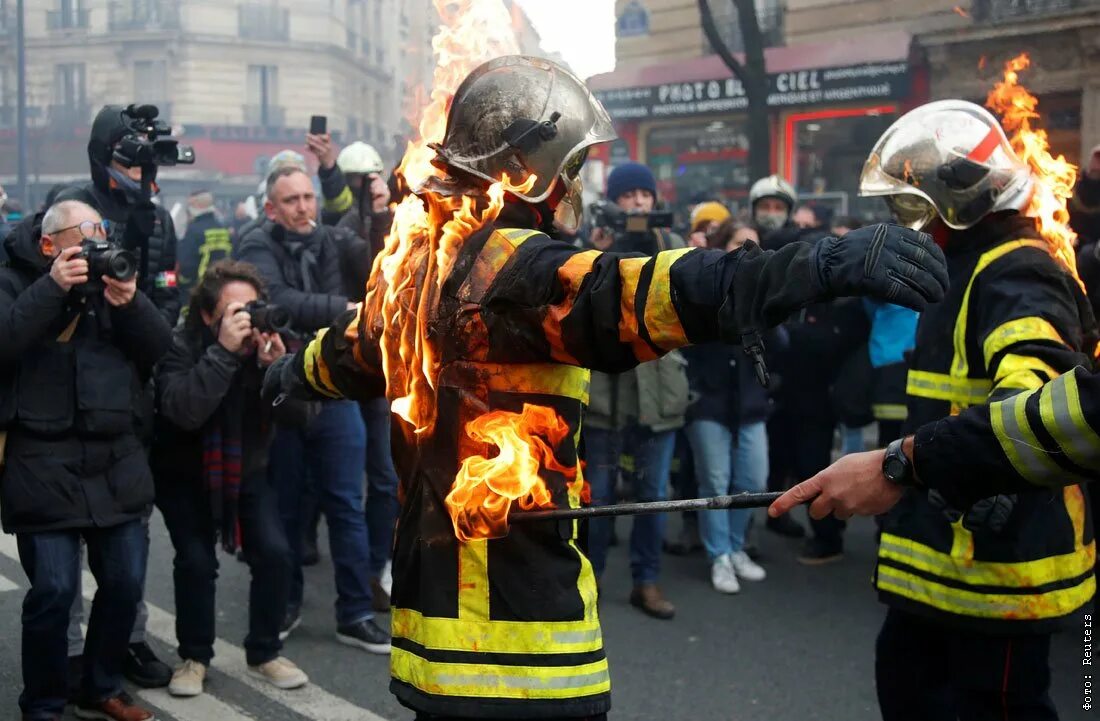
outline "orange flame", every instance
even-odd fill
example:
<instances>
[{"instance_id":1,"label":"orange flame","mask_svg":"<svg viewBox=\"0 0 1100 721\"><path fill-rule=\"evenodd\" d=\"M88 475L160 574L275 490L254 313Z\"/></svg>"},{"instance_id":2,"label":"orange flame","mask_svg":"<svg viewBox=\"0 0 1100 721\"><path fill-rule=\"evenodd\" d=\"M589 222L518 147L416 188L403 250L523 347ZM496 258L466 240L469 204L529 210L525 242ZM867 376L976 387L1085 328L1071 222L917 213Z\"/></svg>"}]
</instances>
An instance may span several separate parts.
<instances>
[{"instance_id":1,"label":"orange flame","mask_svg":"<svg viewBox=\"0 0 1100 721\"><path fill-rule=\"evenodd\" d=\"M431 435L436 426L440 350L430 328L442 287L466 239L499 216L507 191L530 189L537 180L533 174L518 187L506 176L490 186L484 198L428 192L407 195L394 209L394 219L383 250L375 258L363 311L369 332L379 339L382 364L392 411L409 424L401 429L410 443ZM492 459L477 454L464 459L446 502L459 540L502 536L507 533L507 514L514 500L523 508L553 504L550 492L539 474L540 467L569 475L573 472L556 463L552 452L569 428L552 409L526 405L522 414L492 411L467 423L466 432L478 445L493 444L498 452ZM470 72L493 57L518 52L510 16L501 0L434 0L442 24L432 43L436 63L430 100L420 116L419 137L409 143L398 172L408 188L418 193L438 171L432 164L436 152L429 145L443 140L449 106L456 90ZM575 480L569 484L570 497L580 497L582 481Z\"/></svg>"},{"instance_id":2,"label":"orange flame","mask_svg":"<svg viewBox=\"0 0 1100 721\"><path fill-rule=\"evenodd\" d=\"M966 18L971 18L970 13L961 7L957 5L952 8L955 13L961 17Z\"/></svg>"},{"instance_id":3,"label":"orange flame","mask_svg":"<svg viewBox=\"0 0 1100 721\"><path fill-rule=\"evenodd\" d=\"M1052 254L1076 279L1083 289L1083 284L1077 274L1074 250L1076 235L1069 226L1068 202L1073 193L1078 169L1061 155L1055 157L1051 155L1046 130L1032 127L1031 121L1039 118L1037 98L1018 82L1018 73L1029 66L1031 60L1025 52L1006 62L1003 81L997 83L987 96L986 106L999 115L1014 152L1031 168L1036 187L1026 212L1036 218L1039 232L1048 243Z\"/></svg>"}]
</instances>

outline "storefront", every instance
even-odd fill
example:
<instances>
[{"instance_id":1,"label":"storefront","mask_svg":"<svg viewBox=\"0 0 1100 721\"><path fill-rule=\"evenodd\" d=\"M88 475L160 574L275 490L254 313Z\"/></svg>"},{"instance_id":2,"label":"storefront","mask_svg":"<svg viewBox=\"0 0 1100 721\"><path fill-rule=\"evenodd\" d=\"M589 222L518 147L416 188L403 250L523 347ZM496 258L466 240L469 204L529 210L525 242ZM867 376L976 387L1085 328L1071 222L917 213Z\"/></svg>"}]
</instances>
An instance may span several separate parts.
<instances>
[{"instance_id":1,"label":"storefront","mask_svg":"<svg viewBox=\"0 0 1100 721\"><path fill-rule=\"evenodd\" d=\"M772 134L771 153L772 170L790 179L805 202L829 205L837 214L881 214L879 204L858 199L856 194L860 169L875 140L900 113L927 98L927 82L922 63L910 55L910 37L896 33L828 44L770 48L766 52L769 86L768 104ZM716 55L657 66L626 68L591 78L588 82L613 117L622 140L597 158L611 166L631 157L653 168L662 198L679 212L703 198L720 198L736 209L744 206L753 179L748 171L747 104L743 88Z\"/></svg>"}]
</instances>

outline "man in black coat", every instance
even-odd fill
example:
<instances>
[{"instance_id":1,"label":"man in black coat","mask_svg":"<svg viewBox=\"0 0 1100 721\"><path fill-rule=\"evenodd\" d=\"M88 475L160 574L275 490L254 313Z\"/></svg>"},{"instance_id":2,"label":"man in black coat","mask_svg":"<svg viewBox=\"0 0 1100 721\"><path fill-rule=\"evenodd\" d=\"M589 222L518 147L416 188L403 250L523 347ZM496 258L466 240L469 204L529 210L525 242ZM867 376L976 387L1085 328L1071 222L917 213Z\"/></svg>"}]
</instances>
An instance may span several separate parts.
<instances>
[{"instance_id":1,"label":"man in black coat","mask_svg":"<svg viewBox=\"0 0 1100 721\"><path fill-rule=\"evenodd\" d=\"M154 364L170 345L170 327L134 281L92 276L79 246L85 237L106 237L100 215L85 203L60 201L42 216L22 223L6 242L11 265L0 269L0 406L0 428L6 436L6 458L0 474L0 519L6 532L16 534L21 561L31 584L23 605L22 661L24 688L19 700L24 719L59 718L66 702L67 664L67 627L80 576L80 540L86 541L90 567L98 583L86 639L78 716L142 721L153 715L132 705L121 691L122 670L144 580L147 553L141 519L153 502L153 483L143 447L135 432L135 404Z\"/></svg>"}]
</instances>

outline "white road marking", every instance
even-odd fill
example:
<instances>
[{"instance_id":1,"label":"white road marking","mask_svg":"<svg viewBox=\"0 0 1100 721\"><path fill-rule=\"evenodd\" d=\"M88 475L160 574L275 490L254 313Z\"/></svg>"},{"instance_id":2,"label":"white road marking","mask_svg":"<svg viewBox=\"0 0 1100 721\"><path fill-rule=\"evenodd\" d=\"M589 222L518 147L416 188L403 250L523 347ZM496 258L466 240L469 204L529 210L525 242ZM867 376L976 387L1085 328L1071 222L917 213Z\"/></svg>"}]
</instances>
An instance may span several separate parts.
<instances>
[{"instance_id":1,"label":"white road marking","mask_svg":"<svg viewBox=\"0 0 1100 721\"><path fill-rule=\"evenodd\" d=\"M19 589L19 585L13 581L10 580L2 575L0 575L0 592L4 592L11 591Z\"/></svg>"},{"instance_id":2,"label":"white road marking","mask_svg":"<svg viewBox=\"0 0 1100 721\"><path fill-rule=\"evenodd\" d=\"M192 698L173 697L165 689L142 689L137 692L138 696L153 707L169 714L177 721L255 721L256 717L249 714L237 707L219 700L207 692Z\"/></svg>"},{"instance_id":3,"label":"white road marking","mask_svg":"<svg viewBox=\"0 0 1100 721\"><path fill-rule=\"evenodd\" d=\"M242 683L307 718L317 721L387 721L385 718L331 693L312 683L302 688L288 691L276 688L249 673L243 649L220 638L215 638L215 657L212 664L214 669ZM149 614L147 632L172 647L176 646L174 615L147 602ZM0 553L18 561L17 543L14 536L0 533ZM83 574L83 596L89 601L93 598L97 585L91 573L85 570ZM201 717L207 719L221 719L220 714ZM189 702L195 699L183 699Z\"/></svg>"}]
</instances>

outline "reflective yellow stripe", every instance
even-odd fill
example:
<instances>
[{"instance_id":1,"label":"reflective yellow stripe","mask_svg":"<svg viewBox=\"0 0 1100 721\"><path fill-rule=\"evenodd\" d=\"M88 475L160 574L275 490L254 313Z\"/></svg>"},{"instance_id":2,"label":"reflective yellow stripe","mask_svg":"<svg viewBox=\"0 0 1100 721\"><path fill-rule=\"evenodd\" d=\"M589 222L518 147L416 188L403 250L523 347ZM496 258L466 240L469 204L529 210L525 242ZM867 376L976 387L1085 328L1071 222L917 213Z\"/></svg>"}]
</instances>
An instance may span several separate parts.
<instances>
[{"instance_id":1,"label":"reflective yellow stripe","mask_svg":"<svg viewBox=\"0 0 1100 721\"><path fill-rule=\"evenodd\" d=\"M991 562L959 557L938 551L931 547L903 537L888 533L882 533L879 556L897 561L911 567L943 578L977 586L995 586L1008 589L1033 587L1074 578L1092 570L1095 559L1095 544L1091 543L1068 553L1030 561L1014 562Z\"/></svg>"},{"instance_id":2,"label":"reflective yellow stripe","mask_svg":"<svg viewBox=\"0 0 1100 721\"><path fill-rule=\"evenodd\" d=\"M1024 392L1004 401L991 404L990 409L991 424L994 434L1014 469L1025 479L1039 485L1049 485L1053 479L1057 478L1064 472L1048 455L1032 429L1026 415L1026 406L1028 399L1038 391ZM1054 485L1061 485L1055 481Z\"/></svg>"},{"instance_id":3,"label":"reflective yellow stripe","mask_svg":"<svg viewBox=\"0 0 1100 721\"><path fill-rule=\"evenodd\" d=\"M433 695L488 698L533 699L559 699L580 697L605 693L611 690L607 659L584 665L535 667L471 663L437 663L429 662L403 649L393 648L391 655L391 676Z\"/></svg>"},{"instance_id":4,"label":"reflective yellow stripe","mask_svg":"<svg viewBox=\"0 0 1100 721\"><path fill-rule=\"evenodd\" d=\"M1086 506L1082 489L1079 485L1071 485L1063 488L1063 499L1074 530L1075 545L1080 548L1086 546L1084 541L1086 526Z\"/></svg>"},{"instance_id":5,"label":"reflective yellow stripe","mask_svg":"<svg viewBox=\"0 0 1100 721\"><path fill-rule=\"evenodd\" d=\"M952 523L953 541L951 551L949 555L953 559L958 559L972 561L974 556L974 541L972 532L963 526L962 517L960 519Z\"/></svg>"},{"instance_id":6,"label":"reflective yellow stripe","mask_svg":"<svg viewBox=\"0 0 1100 721\"><path fill-rule=\"evenodd\" d=\"M987 367L991 366L994 357L1001 351L1008 347L1017 343L1031 341L1048 341L1063 345L1067 345L1055 327L1048 321L1039 317L1023 317L1003 323L987 336L983 344L983 353L985 361Z\"/></svg>"},{"instance_id":7,"label":"reflective yellow stripe","mask_svg":"<svg viewBox=\"0 0 1100 721\"><path fill-rule=\"evenodd\" d=\"M520 245L539 232L527 229L498 229L493 232L483 245L457 294L460 300L476 303L480 302L502 269Z\"/></svg>"},{"instance_id":8,"label":"reflective yellow stripe","mask_svg":"<svg viewBox=\"0 0 1100 721\"><path fill-rule=\"evenodd\" d=\"M654 270L648 290L644 312L644 320L646 329L652 342L664 350L671 350L687 345L687 338L672 300L670 272L672 266L679 258L696 249L692 248L684 248L657 253Z\"/></svg>"},{"instance_id":9,"label":"reflective yellow stripe","mask_svg":"<svg viewBox=\"0 0 1100 721\"><path fill-rule=\"evenodd\" d=\"M906 391L911 396L941 400L967 405L979 404L985 402L992 387L992 382L986 379L972 379L927 371L909 370Z\"/></svg>"},{"instance_id":10,"label":"reflective yellow stripe","mask_svg":"<svg viewBox=\"0 0 1100 721\"><path fill-rule=\"evenodd\" d=\"M489 619L488 540L482 539L459 544L458 589L458 615L461 620L484 620Z\"/></svg>"},{"instance_id":11,"label":"reflective yellow stripe","mask_svg":"<svg viewBox=\"0 0 1100 721\"><path fill-rule=\"evenodd\" d=\"M538 364L504 364L461 362L455 362L444 366L440 373L439 382L441 386L458 388L469 391L482 386L494 392L551 395L570 398L585 404L589 402L590 371L583 368L552 363Z\"/></svg>"},{"instance_id":12,"label":"reflective yellow stripe","mask_svg":"<svg viewBox=\"0 0 1100 721\"><path fill-rule=\"evenodd\" d=\"M599 251L590 250L573 255L558 268L556 275L564 293L564 300L559 304L549 307L543 321L544 334L550 345L551 357L557 362L579 365L576 360L565 347L561 325L573 310L574 304L585 279L590 273L595 262L601 254Z\"/></svg>"},{"instance_id":13,"label":"reflective yellow stripe","mask_svg":"<svg viewBox=\"0 0 1100 721\"><path fill-rule=\"evenodd\" d=\"M1095 591L1095 576L1090 573L1077 585L1040 594L990 594L963 590L941 584L886 565L879 565L877 585L879 590L899 595L947 612L964 616L1011 620L1037 620L1064 616L1078 609L1091 599Z\"/></svg>"},{"instance_id":14,"label":"reflective yellow stripe","mask_svg":"<svg viewBox=\"0 0 1100 721\"><path fill-rule=\"evenodd\" d=\"M994 373L994 389L1008 389L1031 390L1039 388L1048 381L1058 377L1059 373L1043 360L1030 356L1011 354L1003 355Z\"/></svg>"},{"instance_id":15,"label":"reflective yellow stripe","mask_svg":"<svg viewBox=\"0 0 1100 721\"><path fill-rule=\"evenodd\" d=\"M334 198L330 199L326 198L323 205L325 211L337 213L343 213L350 209L354 203L354 197L349 188L345 185L339 194Z\"/></svg>"},{"instance_id":16,"label":"reflective yellow stripe","mask_svg":"<svg viewBox=\"0 0 1100 721\"><path fill-rule=\"evenodd\" d=\"M318 393L333 398L341 398L341 394L332 382L329 370L321 352L322 342L328 329L323 329L306 347L303 352L303 361L306 380Z\"/></svg>"},{"instance_id":17,"label":"reflective yellow stripe","mask_svg":"<svg viewBox=\"0 0 1100 721\"><path fill-rule=\"evenodd\" d=\"M657 356L646 342L639 335L639 320L636 314L636 297L641 274L644 267L652 259L644 258L627 258L619 260L619 267L622 280L621 285L619 336L620 342L630 344L636 358L640 361L654 360Z\"/></svg>"},{"instance_id":18,"label":"reflective yellow stripe","mask_svg":"<svg viewBox=\"0 0 1100 721\"><path fill-rule=\"evenodd\" d=\"M514 653L577 653L601 650L602 637L598 618L594 611L591 617L581 621L554 621L542 622L498 621L449 618L426 617L414 610L395 608L392 615L392 632L395 637L405 638L431 649L444 650Z\"/></svg>"},{"instance_id":19,"label":"reflective yellow stripe","mask_svg":"<svg viewBox=\"0 0 1100 721\"><path fill-rule=\"evenodd\" d=\"M873 418L880 420L905 420L907 417L907 407L903 404L872 404Z\"/></svg>"},{"instance_id":20,"label":"reflective yellow stripe","mask_svg":"<svg viewBox=\"0 0 1100 721\"><path fill-rule=\"evenodd\" d=\"M958 378L967 378L969 371L966 349L966 336L969 300L972 288L977 277L983 270L996 260L1013 251L1025 247L1034 247L1047 251L1047 246L1045 242L1040 240L1025 239L1005 243L984 253L980 257L970 278L963 296L954 331L954 358L951 370L951 376Z\"/></svg>"},{"instance_id":21,"label":"reflective yellow stripe","mask_svg":"<svg viewBox=\"0 0 1100 721\"><path fill-rule=\"evenodd\" d=\"M1060 450L1077 465L1085 469L1100 471L1100 439L1084 417L1076 376L1073 371L1059 377L1042 388L1040 399L1040 413L1044 427L1058 445Z\"/></svg>"}]
</instances>

